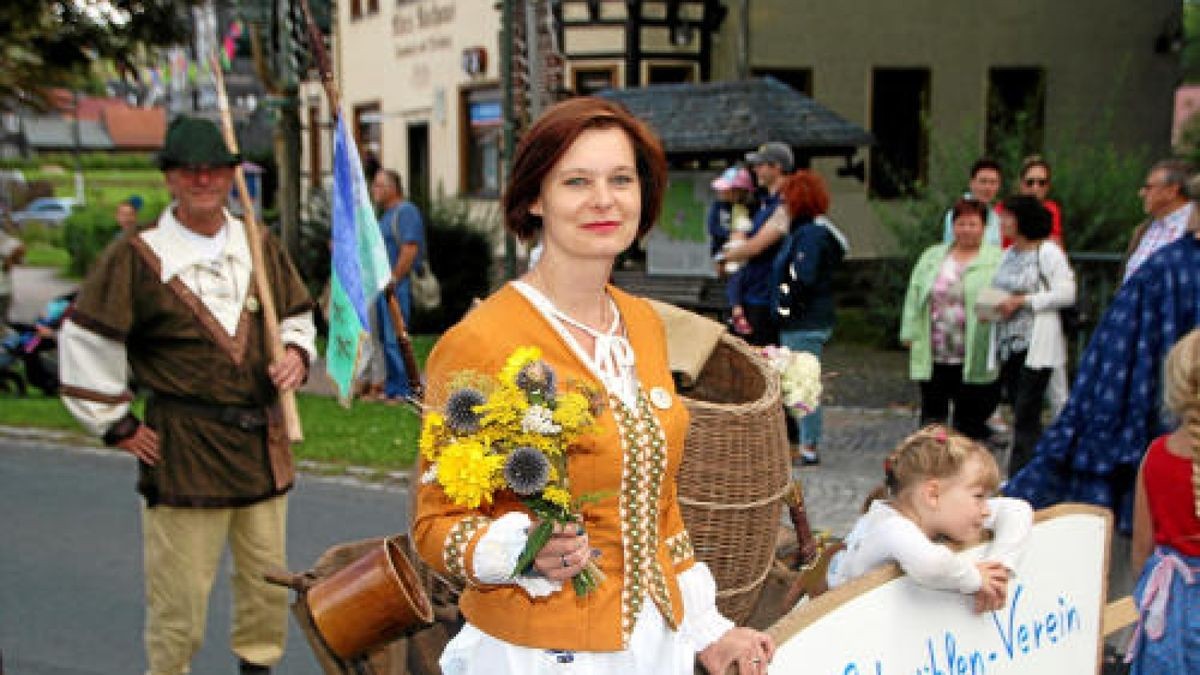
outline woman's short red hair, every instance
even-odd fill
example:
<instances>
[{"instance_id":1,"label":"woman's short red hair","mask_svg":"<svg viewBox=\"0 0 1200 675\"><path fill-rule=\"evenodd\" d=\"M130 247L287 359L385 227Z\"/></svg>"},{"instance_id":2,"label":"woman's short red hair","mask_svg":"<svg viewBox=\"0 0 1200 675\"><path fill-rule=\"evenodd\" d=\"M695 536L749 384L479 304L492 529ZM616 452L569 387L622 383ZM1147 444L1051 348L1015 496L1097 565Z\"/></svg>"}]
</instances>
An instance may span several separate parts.
<instances>
[{"instance_id":1,"label":"woman's short red hair","mask_svg":"<svg viewBox=\"0 0 1200 675\"><path fill-rule=\"evenodd\" d=\"M541 218L530 213L530 207L539 198L542 181L582 133L587 130L617 128L625 132L634 149L642 202L638 236L643 236L657 220L660 213L667 182L667 163L661 143L649 128L618 103L597 97L578 97L561 102L548 109L533 125L518 144L509 180L501 200L505 227L522 241L531 240L542 227Z\"/></svg>"},{"instance_id":2,"label":"woman's short red hair","mask_svg":"<svg viewBox=\"0 0 1200 675\"><path fill-rule=\"evenodd\" d=\"M781 194L789 214L793 219L810 220L827 212L830 202L828 190L822 177L814 172L807 170L801 170L788 177L782 187Z\"/></svg>"}]
</instances>

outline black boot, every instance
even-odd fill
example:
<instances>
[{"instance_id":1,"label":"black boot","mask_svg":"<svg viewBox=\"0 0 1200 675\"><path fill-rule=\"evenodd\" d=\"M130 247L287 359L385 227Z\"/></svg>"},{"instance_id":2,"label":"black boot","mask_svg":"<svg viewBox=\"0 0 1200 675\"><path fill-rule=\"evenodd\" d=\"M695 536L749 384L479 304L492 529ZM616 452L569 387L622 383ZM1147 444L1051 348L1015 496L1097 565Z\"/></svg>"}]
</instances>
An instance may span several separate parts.
<instances>
[{"instance_id":1,"label":"black boot","mask_svg":"<svg viewBox=\"0 0 1200 675\"><path fill-rule=\"evenodd\" d=\"M269 675L271 671L271 667L255 664L242 659L239 662L239 675Z\"/></svg>"}]
</instances>

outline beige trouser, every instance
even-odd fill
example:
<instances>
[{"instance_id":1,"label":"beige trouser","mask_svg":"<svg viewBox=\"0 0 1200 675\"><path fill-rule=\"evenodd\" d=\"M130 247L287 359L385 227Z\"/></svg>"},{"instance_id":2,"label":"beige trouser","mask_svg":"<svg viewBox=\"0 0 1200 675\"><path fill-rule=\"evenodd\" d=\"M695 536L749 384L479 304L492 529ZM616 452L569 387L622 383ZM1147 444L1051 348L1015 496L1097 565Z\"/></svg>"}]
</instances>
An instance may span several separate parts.
<instances>
[{"instance_id":1,"label":"beige trouser","mask_svg":"<svg viewBox=\"0 0 1200 675\"><path fill-rule=\"evenodd\" d=\"M286 634L288 590L263 581L263 572L272 567L284 568L287 500L286 494L242 508L210 508L142 507L147 610L145 638L150 675L174 675L187 672L192 657L202 644L206 625L207 606L211 588L226 542L230 546L234 568L232 579L233 609L231 648L238 657L259 665L274 665L282 656Z\"/></svg>"}]
</instances>

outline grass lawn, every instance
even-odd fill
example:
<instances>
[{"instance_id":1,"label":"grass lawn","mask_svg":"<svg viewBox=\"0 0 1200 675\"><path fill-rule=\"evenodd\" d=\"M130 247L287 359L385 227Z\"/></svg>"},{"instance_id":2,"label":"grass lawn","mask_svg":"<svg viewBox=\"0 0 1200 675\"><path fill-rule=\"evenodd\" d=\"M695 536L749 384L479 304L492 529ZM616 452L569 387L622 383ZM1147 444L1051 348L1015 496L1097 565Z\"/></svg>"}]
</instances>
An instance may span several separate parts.
<instances>
[{"instance_id":1,"label":"grass lawn","mask_svg":"<svg viewBox=\"0 0 1200 675\"><path fill-rule=\"evenodd\" d=\"M65 271L70 265L70 255L65 249L43 242L38 242L28 246L23 262L27 266L54 268Z\"/></svg>"},{"instance_id":2,"label":"grass lawn","mask_svg":"<svg viewBox=\"0 0 1200 675\"><path fill-rule=\"evenodd\" d=\"M136 194L141 196L144 200L166 202L168 195L162 173L156 170L85 169L85 197L89 203L114 205ZM35 171L25 171L26 180L45 180L54 184L55 194L61 196L74 196L74 175L71 170L64 173Z\"/></svg>"},{"instance_id":3,"label":"grass lawn","mask_svg":"<svg viewBox=\"0 0 1200 675\"><path fill-rule=\"evenodd\" d=\"M419 422L414 412L408 407L356 402L349 410L342 408L333 398L301 393L297 398L306 441L295 447L296 458L344 466L365 466L384 470L410 467L415 457ZM0 398L0 425L84 432L58 399L44 396L39 390L31 390L27 398Z\"/></svg>"}]
</instances>

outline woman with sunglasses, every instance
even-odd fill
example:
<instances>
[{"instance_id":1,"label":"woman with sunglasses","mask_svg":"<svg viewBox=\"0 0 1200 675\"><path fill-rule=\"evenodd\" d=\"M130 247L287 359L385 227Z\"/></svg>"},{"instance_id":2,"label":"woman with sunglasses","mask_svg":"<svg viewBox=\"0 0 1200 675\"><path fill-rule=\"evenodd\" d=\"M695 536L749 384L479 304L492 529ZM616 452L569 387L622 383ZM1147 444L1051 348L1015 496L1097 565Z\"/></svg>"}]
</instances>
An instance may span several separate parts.
<instances>
[{"instance_id":1,"label":"woman with sunglasses","mask_svg":"<svg viewBox=\"0 0 1200 675\"><path fill-rule=\"evenodd\" d=\"M1034 154L1027 157L1022 162L1019 177L1019 194L1032 196L1037 198L1051 215L1051 232L1049 238L1066 251L1062 235L1062 223L1061 210L1059 204L1047 196L1051 186L1051 169L1047 161L1042 156ZM1012 242L1006 241L1003 246L1007 247Z\"/></svg>"}]
</instances>

